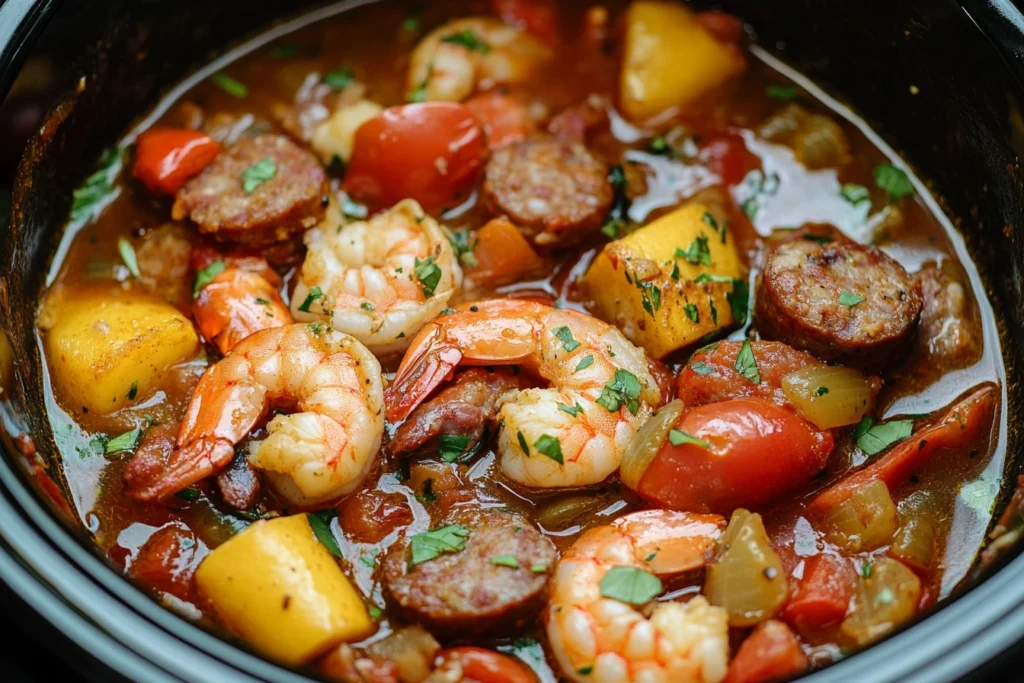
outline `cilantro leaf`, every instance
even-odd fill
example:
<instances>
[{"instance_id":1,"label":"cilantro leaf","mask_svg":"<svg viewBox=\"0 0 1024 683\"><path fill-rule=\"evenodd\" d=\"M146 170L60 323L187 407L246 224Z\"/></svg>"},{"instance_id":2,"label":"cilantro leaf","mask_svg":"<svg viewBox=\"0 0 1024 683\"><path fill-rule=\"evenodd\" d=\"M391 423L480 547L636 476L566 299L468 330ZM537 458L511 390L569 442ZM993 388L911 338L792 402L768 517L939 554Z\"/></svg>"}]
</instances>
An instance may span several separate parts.
<instances>
[{"instance_id":1,"label":"cilantro leaf","mask_svg":"<svg viewBox=\"0 0 1024 683\"><path fill-rule=\"evenodd\" d=\"M438 557L443 553L452 553L464 550L466 541L470 534L470 530L460 524L452 524L442 527L413 535L410 540L410 547L411 555L409 564L410 568Z\"/></svg>"},{"instance_id":2,"label":"cilantro leaf","mask_svg":"<svg viewBox=\"0 0 1024 683\"><path fill-rule=\"evenodd\" d=\"M560 464L564 464L564 461L559 440L555 437L548 435L542 435L534 442L534 448L540 453L550 458Z\"/></svg>"},{"instance_id":3,"label":"cilantro leaf","mask_svg":"<svg viewBox=\"0 0 1024 683\"><path fill-rule=\"evenodd\" d=\"M308 513L307 518L311 528L317 538L331 554L338 558L342 558L342 553L331 528L331 520L336 516L336 512L332 509L328 509L315 512Z\"/></svg>"},{"instance_id":4,"label":"cilantro leaf","mask_svg":"<svg viewBox=\"0 0 1024 683\"><path fill-rule=\"evenodd\" d=\"M218 72L211 76L211 80L223 90L234 97L239 98L246 98L249 92L248 87L244 84L222 72Z\"/></svg>"},{"instance_id":5,"label":"cilantro leaf","mask_svg":"<svg viewBox=\"0 0 1024 683\"><path fill-rule=\"evenodd\" d=\"M639 397L642 390L642 386L636 376L624 369L617 369L612 379L604 387L597 403L611 412L617 412L624 403L631 414L636 415L639 409Z\"/></svg>"},{"instance_id":6,"label":"cilantro leaf","mask_svg":"<svg viewBox=\"0 0 1024 683\"><path fill-rule=\"evenodd\" d=\"M351 85L355 80L354 72L351 67L343 66L328 73L323 76L322 82L335 90L340 91L345 89Z\"/></svg>"},{"instance_id":7,"label":"cilantro leaf","mask_svg":"<svg viewBox=\"0 0 1024 683\"><path fill-rule=\"evenodd\" d=\"M310 307L313 302L323 297L323 292L319 286L314 286L308 290L307 296L297 310L308 313L310 311Z\"/></svg>"},{"instance_id":8,"label":"cilantro leaf","mask_svg":"<svg viewBox=\"0 0 1024 683\"><path fill-rule=\"evenodd\" d=\"M198 271L193 286L193 298L197 297L202 288L208 284L226 269L226 264L222 261L215 261L204 268Z\"/></svg>"},{"instance_id":9,"label":"cilantro leaf","mask_svg":"<svg viewBox=\"0 0 1024 683\"><path fill-rule=\"evenodd\" d=\"M854 429L852 436L861 450L868 455L875 455L895 444L904 441L912 435L913 429L913 420L895 420L884 423L875 423L873 418L869 416L864 416Z\"/></svg>"},{"instance_id":10,"label":"cilantro leaf","mask_svg":"<svg viewBox=\"0 0 1024 683\"><path fill-rule=\"evenodd\" d=\"M662 582L653 574L637 567L623 566L615 566L610 569L601 580L599 584L600 596L615 599L631 605L644 605L663 591Z\"/></svg>"},{"instance_id":11,"label":"cilantro leaf","mask_svg":"<svg viewBox=\"0 0 1024 683\"><path fill-rule=\"evenodd\" d=\"M897 201L915 194L914 186L905 172L889 163L881 163L873 169L873 176L877 187L886 191L891 201Z\"/></svg>"},{"instance_id":12,"label":"cilantro leaf","mask_svg":"<svg viewBox=\"0 0 1024 683\"><path fill-rule=\"evenodd\" d=\"M106 454L113 454L123 452L129 452L135 449L142 435L143 430L139 427L111 439L107 442L104 449Z\"/></svg>"},{"instance_id":13,"label":"cilantro leaf","mask_svg":"<svg viewBox=\"0 0 1024 683\"><path fill-rule=\"evenodd\" d=\"M861 303L865 300L864 298L848 291L844 290L840 292L838 300L839 304L851 308Z\"/></svg>"},{"instance_id":14,"label":"cilantro leaf","mask_svg":"<svg viewBox=\"0 0 1024 683\"><path fill-rule=\"evenodd\" d=\"M672 428L667 435L672 446L677 446L689 444L698 446L705 449L709 449L710 445L707 441L700 439L680 430Z\"/></svg>"},{"instance_id":15,"label":"cilantro leaf","mask_svg":"<svg viewBox=\"0 0 1024 683\"><path fill-rule=\"evenodd\" d=\"M576 349L581 345L573 336L572 331L566 326L562 326L552 331L552 334L560 340L564 349L570 353Z\"/></svg>"},{"instance_id":16,"label":"cilantro leaf","mask_svg":"<svg viewBox=\"0 0 1024 683\"><path fill-rule=\"evenodd\" d=\"M735 371L756 385L759 384L761 380L755 357L749 340L745 340L742 345L740 351L737 356L734 366Z\"/></svg>"},{"instance_id":17,"label":"cilantro leaf","mask_svg":"<svg viewBox=\"0 0 1024 683\"><path fill-rule=\"evenodd\" d=\"M426 298L432 297L441 278L442 272L440 267L434 262L432 257L428 257L421 262L417 257L414 262L414 272L417 278L420 282L423 293Z\"/></svg>"},{"instance_id":18,"label":"cilantro leaf","mask_svg":"<svg viewBox=\"0 0 1024 683\"><path fill-rule=\"evenodd\" d=\"M252 165L243 171L242 178L242 188L246 195L252 194L259 186L275 177L277 172L277 166L271 157L266 157Z\"/></svg>"}]
</instances>

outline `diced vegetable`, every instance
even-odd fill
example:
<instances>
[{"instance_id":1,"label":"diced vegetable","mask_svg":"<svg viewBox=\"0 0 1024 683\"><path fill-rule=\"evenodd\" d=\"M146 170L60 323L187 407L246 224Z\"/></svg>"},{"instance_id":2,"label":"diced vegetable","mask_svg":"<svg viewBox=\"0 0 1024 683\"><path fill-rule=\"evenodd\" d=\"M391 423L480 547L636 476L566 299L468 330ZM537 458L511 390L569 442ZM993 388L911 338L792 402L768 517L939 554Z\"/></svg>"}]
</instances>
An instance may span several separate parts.
<instances>
[{"instance_id":1,"label":"diced vegetable","mask_svg":"<svg viewBox=\"0 0 1024 683\"><path fill-rule=\"evenodd\" d=\"M760 159L748 150L742 136L730 134L715 136L703 141L700 149L699 158L709 170L716 174L725 185L732 186L741 182L751 171L762 168Z\"/></svg>"},{"instance_id":2,"label":"diced vegetable","mask_svg":"<svg viewBox=\"0 0 1024 683\"><path fill-rule=\"evenodd\" d=\"M641 475L634 473L642 464L639 457L625 465L623 481L628 485L639 476L635 489L644 498L661 507L693 511L707 510L726 513L737 507L761 505L798 489L819 472L826 462L833 445L832 434L817 430L791 411L761 398L740 398L700 406L682 414L673 427L679 433L674 440L671 430Z\"/></svg>"},{"instance_id":3,"label":"diced vegetable","mask_svg":"<svg viewBox=\"0 0 1024 683\"><path fill-rule=\"evenodd\" d=\"M760 515L739 508L733 514L726 530L718 542L716 559L708 568L703 591L711 604L723 607L728 613L730 626L737 627L752 626L773 617L787 598L788 588L781 560L770 544Z\"/></svg>"},{"instance_id":4,"label":"diced vegetable","mask_svg":"<svg viewBox=\"0 0 1024 683\"><path fill-rule=\"evenodd\" d=\"M935 528L938 511L935 506L934 496L929 491L917 491L906 497L898 506L900 523L888 552L892 556L919 573L924 574L930 570L935 552Z\"/></svg>"},{"instance_id":5,"label":"diced vegetable","mask_svg":"<svg viewBox=\"0 0 1024 683\"><path fill-rule=\"evenodd\" d=\"M824 520L828 538L837 545L850 551L872 550L889 542L896 530L897 512L885 483L881 481L874 481L855 491L852 496L832 509Z\"/></svg>"},{"instance_id":6,"label":"diced vegetable","mask_svg":"<svg viewBox=\"0 0 1024 683\"><path fill-rule=\"evenodd\" d=\"M635 120L646 120L672 107L692 105L744 72L745 59L735 44L726 44L717 39L693 13L680 4L643 0L632 2L626 16L625 46L620 85L621 105L627 116Z\"/></svg>"},{"instance_id":7,"label":"diced vegetable","mask_svg":"<svg viewBox=\"0 0 1024 683\"><path fill-rule=\"evenodd\" d=\"M800 369L782 378L782 388L786 397L804 417L821 429L829 429L854 424L873 409L874 398L871 383L867 377L858 370L836 366L821 366Z\"/></svg>"},{"instance_id":8,"label":"diced vegetable","mask_svg":"<svg viewBox=\"0 0 1024 683\"><path fill-rule=\"evenodd\" d=\"M848 161L850 157L850 146L842 129L835 121L824 115L810 113L799 104L792 103L770 118L760 127L760 135L766 139L784 144L792 148L797 159L809 169L815 169L838 166Z\"/></svg>"},{"instance_id":9,"label":"diced vegetable","mask_svg":"<svg viewBox=\"0 0 1024 683\"><path fill-rule=\"evenodd\" d=\"M475 681L479 683L536 683L537 678L530 668L517 658L482 648L470 646L459 646L442 651L440 656L442 663L438 668L443 668L445 663L451 661L458 662L465 680Z\"/></svg>"},{"instance_id":10,"label":"diced vegetable","mask_svg":"<svg viewBox=\"0 0 1024 683\"><path fill-rule=\"evenodd\" d=\"M430 633L420 626L410 626L398 630L369 646L366 651L375 661L392 662L397 666L401 682L416 683L424 680L430 675L434 661L440 649L440 645Z\"/></svg>"},{"instance_id":11,"label":"diced vegetable","mask_svg":"<svg viewBox=\"0 0 1024 683\"><path fill-rule=\"evenodd\" d=\"M518 98L498 92L491 91L476 96L466 101L465 105L482 124L491 150L496 149L523 139L536 127L530 113L527 104Z\"/></svg>"},{"instance_id":12,"label":"diced vegetable","mask_svg":"<svg viewBox=\"0 0 1024 683\"><path fill-rule=\"evenodd\" d=\"M841 633L858 646L867 645L912 619L916 612L921 592L921 582L913 572L898 561L888 558L881 558L873 563L870 576L860 578L856 591L852 613L842 622Z\"/></svg>"},{"instance_id":13,"label":"diced vegetable","mask_svg":"<svg viewBox=\"0 0 1024 683\"><path fill-rule=\"evenodd\" d=\"M560 497L538 509L535 519L536 523L543 528L549 530L561 530L565 528L576 519L585 514L595 512L607 506L607 500L591 495L572 495L564 497Z\"/></svg>"},{"instance_id":14,"label":"diced vegetable","mask_svg":"<svg viewBox=\"0 0 1024 683\"><path fill-rule=\"evenodd\" d=\"M796 638L786 625L778 621L771 620L761 624L744 640L730 664L723 683L762 683L785 680L796 677L809 667L809 661Z\"/></svg>"},{"instance_id":15,"label":"diced vegetable","mask_svg":"<svg viewBox=\"0 0 1024 683\"><path fill-rule=\"evenodd\" d=\"M374 626L359 595L342 572L326 548L316 538L304 514L257 522L213 551L201 564L195 575L197 587L211 603L225 625L266 655L287 665L305 664L340 642L362 639L373 631Z\"/></svg>"},{"instance_id":16,"label":"diced vegetable","mask_svg":"<svg viewBox=\"0 0 1024 683\"><path fill-rule=\"evenodd\" d=\"M521 27L531 34L549 44L557 42L559 36L558 27L558 12L557 3L552 0L491 0L494 10L506 24Z\"/></svg>"},{"instance_id":17,"label":"diced vegetable","mask_svg":"<svg viewBox=\"0 0 1024 683\"><path fill-rule=\"evenodd\" d=\"M140 134L136 141L133 175L144 183L152 193L174 195L188 179L203 170L220 153L221 145L203 132L185 129L163 128L152 128Z\"/></svg>"},{"instance_id":18,"label":"diced vegetable","mask_svg":"<svg viewBox=\"0 0 1024 683\"><path fill-rule=\"evenodd\" d=\"M745 281L736 282L741 276L740 262L733 237L725 221L714 217L703 203L691 203L660 218L630 235L609 243L596 258L581 283L595 303L598 314L617 325L631 341L642 346L656 359L735 323L729 296L739 286L746 286Z\"/></svg>"},{"instance_id":19,"label":"diced vegetable","mask_svg":"<svg viewBox=\"0 0 1024 683\"><path fill-rule=\"evenodd\" d=\"M641 480L649 465L665 444L670 430L673 428L684 409L683 401L673 400L654 413L640 428L628 444L620 466L620 476L622 483L634 490L638 490Z\"/></svg>"},{"instance_id":20,"label":"diced vegetable","mask_svg":"<svg viewBox=\"0 0 1024 683\"><path fill-rule=\"evenodd\" d=\"M339 109L314 129L311 138L311 145L326 165L331 163L335 157L346 163L351 159L356 132L362 125L380 114L384 108L380 105L369 100L362 99Z\"/></svg>"},{"instance_id":21,"label":"diced vegetable","mask_svg":"<svg viewBox=\"0 0 1024 683\"><path fill-rule=\"evenodd\" d=\"M831 623L837 622L845 616L855 587L856 574L849 561L832 555L820 554L806 558L802 577L793 596L788 601L783 611L784 618L800 630L815 630Z\"/></svg>"},{"instance_id":22,"label":"diced vegetable","mask_svg":"<svg viewBox=\"0 0 1024 683\"><path fill-rule=\"evenodd\" d=\"M122 408L133 400L142 400L156 390L171 367L194 357L199 351L199 340L192 325L178 310L163 302L145 298L118 298L109 297L63 301L55 324L46 336L46 343L53 379L68 402L68 408L75 411L85 409L94 414L107 414Z\"/></svg>"},{"instance_id":23,"label":"diced vegetable","mask_svg":"<svg viewBox=\"0 0 1024 683\"><path fill-rule=\"evenodd\" d=\"M524 275L534 270L541 264L541 260L528 241L507 218L493 218L476 233L472 253L477 265L463 269L466 276L475 285L481 287L492 287L517 281Z\"/></svg>"},{"instance_id":24,"label":"diced vegetable","mask_svg":"<svg viewBox=\"0 0 1024 683\"><path fill-rule=\"evenodd\" d=\"M918 432L867 467L845 478L826 490L811 501L808 508L819 513L824 513L840 504L869 483L877 480L894 489L902 485L915 470L929 460L968 452L973 448L984 449L990 436L994 416L999 399L995 386L985 386L954 406L939 423Z\"/></svg>"}]
</instances>

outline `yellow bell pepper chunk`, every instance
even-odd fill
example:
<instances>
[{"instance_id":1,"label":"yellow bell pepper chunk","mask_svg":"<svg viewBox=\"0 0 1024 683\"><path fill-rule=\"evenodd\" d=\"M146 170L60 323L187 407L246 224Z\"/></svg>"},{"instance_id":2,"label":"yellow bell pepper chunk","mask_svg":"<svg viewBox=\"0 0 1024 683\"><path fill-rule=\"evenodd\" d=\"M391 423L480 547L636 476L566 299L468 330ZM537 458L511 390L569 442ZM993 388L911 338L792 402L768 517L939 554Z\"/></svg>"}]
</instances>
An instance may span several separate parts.
<instances>
[{"instance_id":1,"label":"yellow bell pepper chunk","mask_svg":"<svg viewBox=\"0 0 1024 683\"><path fill-rule=\"evenodd\" d=\"M111 413L134 401L141 401L158 389L170 367L195 357L200 349L199 340L192 323L175 308L164 302L149 298L113 296L63 300L55 323L45 338L52 377L69 410L78 411L84 408L95 415Z\"/></svg>"},{"instance_id":2,"label":"yellow bell pepper chunk","mask_svg":"<svg viewBox=\"0 0 1024 683\"><path fill-rule=\"evenodd\" d=\"M316 539L305 514L257 522L210 553L196 571L195 579L200 592L209 600L225 625L268 657L291 666L309 662L340 642L362 639L374 631L374 626L360 597L326 548Z\"/></svg>"},{"instance_id":3,"label":"yellow bell pepper chunk","mask_svg":"<svg viewBox=\"0 0 1024 683\"><path fill-rule=\"evenodd\" d=\"M692 12L678 2L636 1L627 11L625 48L620 87L622 109L630 119L646 120L672 107L684 107L711 93L745 70L745 60L738 51L720 42L703 27Z\"/></svg>"},{"instance_id":4,"label":"yellow bell pepper chunk","mask_svg":"<svg viewBox=\"0 0 1024 683\"><path fill-rule=\"evenodd\" d=\"M628 339L641 346L653 357L661 358L735 322L729 298L736 286L734 280L742 277L741 265L735 242L724 220L715 218L704 203L692 203L675 210L631 234L606 245L583 278L582 283L599 316L617 326Z\"/></svg>"}]
</instances>

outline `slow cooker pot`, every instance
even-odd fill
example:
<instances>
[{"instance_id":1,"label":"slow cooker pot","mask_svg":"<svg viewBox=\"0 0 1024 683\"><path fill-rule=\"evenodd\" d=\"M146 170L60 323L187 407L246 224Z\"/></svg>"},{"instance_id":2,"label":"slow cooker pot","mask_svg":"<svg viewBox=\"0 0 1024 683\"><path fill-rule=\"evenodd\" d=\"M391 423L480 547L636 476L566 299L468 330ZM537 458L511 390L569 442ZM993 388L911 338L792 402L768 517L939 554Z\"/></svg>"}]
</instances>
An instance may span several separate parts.
<instances>
[{"instance_id":1,"label":"slow cooker pot","mask_svg":"<svg viewBox=\"0 0 1024 683\"><path fill-rule=\"evenodd\" d=\"M5 436L0 464L0 579L32 615L7 614L7 623L45 629L53 655L67 658L76 672L97 680L300 681L304 677L274 665L170 613L113 571L66 509L53 456L57 451L46 415L42 387L46 380L34 334L36 303L57 248L74 188L90 173L97 155L178 80L243 38L303 11L334 12L357 2L328 7L300 0L222 1L173 0L91 3L7 0L0 7L0 95L5 94L28 60L49 66L50 94L57 103L27 145L11 187L2 188L0 230L0 327L13 348L16 372L5 389L9 410L2 432L31 434L43 466ZM1024 155L1024 15L1008 0L908 0L903 2L780 0L728 0L719 6L748 20L762 46L851 105L932 184L933 193L961 229L998 317L1007 373L1008 417L1006 486L996 511L1005 505L1024 462L1024 284L1024 177L1019 158ZM807 681L889 681L982 678L1020 653L1024 632L1024 545L1021 541L988 566L976 568L962 589L918 622L870 648L808 677Z\"/></svg>"}]
</instances>

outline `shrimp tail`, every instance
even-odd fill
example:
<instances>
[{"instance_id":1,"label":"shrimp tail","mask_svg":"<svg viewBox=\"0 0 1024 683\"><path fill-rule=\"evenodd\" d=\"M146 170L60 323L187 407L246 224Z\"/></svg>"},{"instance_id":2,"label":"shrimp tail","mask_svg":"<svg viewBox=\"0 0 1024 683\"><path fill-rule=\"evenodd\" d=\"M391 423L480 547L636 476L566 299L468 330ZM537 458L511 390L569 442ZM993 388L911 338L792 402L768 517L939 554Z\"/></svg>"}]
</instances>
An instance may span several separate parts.
<instances>
[{"instance_id":1,"label":"shrimp tail","mask_svg":"<svg viewBox=\"0 0 1024 683\"><path fill-rule=\"evenodd\" d=\"M463 357L463 351L452 346L433 343L426 346L425 352L413 358L407 358L402 364L394 382L385 392L386 418L391 422L397 422L405 419L417 407L426 400L437 387L452 377Z\"/></svg>"},{"instance_id":2,"label":"shrimp tail","mask_svg":"<svg viewBox=\"0 0 1024 683\"><path fill-rule=\"evenodd\" d=\"M226 467L234 457L235 453L233 445L229 440L215 437L202 437L175 451L169 459L165 467L156 477L154 481L138 491L128 492L131 497L144 501L158 500L174 494Z\"/></svg>"}]
</instances>

